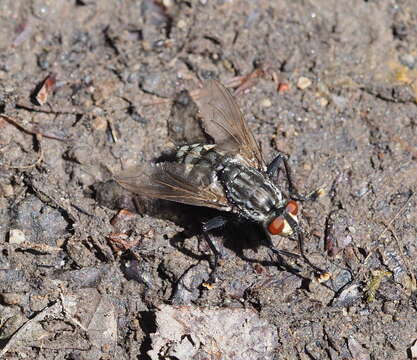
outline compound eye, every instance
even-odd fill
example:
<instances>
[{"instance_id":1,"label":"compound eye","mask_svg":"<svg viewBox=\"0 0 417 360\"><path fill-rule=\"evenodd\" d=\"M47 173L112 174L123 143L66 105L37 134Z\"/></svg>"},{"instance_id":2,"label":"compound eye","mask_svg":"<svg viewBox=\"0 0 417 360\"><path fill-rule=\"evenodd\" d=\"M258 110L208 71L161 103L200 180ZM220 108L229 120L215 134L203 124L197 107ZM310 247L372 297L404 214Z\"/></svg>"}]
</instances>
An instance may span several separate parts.
<instances>
[{"instance_id":1,"label":"compound eye","mask_svg":"<svg viewBox=\"0 0 417 360\"><path fill-rule=\"evenodd\" d=\"M298 206L297 202L293 200L289 200L286 206L286 211L291 214L295 216L296 215L297 215L299 209Z\"/></svg>"},{"instance_id":2,"label":"compound eye","mask_svg":"<svg viewBox=\"0 0 417 360\"><path fill-rule=\"evenodd\" d=\"M277 217L273 220L271 222L268 226L268 230L270 234L274 235L278 235L281 234L285 226L285 220L283 217L279 216L280 217Z\"/></svg>"}]
</instances>

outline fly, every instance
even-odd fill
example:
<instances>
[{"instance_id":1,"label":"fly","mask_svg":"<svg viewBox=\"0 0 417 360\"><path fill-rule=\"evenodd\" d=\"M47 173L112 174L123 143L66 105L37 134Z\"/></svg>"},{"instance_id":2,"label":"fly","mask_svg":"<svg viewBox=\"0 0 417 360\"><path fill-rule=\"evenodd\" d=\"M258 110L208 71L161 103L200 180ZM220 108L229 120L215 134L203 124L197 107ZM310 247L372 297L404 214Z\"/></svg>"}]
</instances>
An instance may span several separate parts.
<instances>
[{"instance_id":1,"label":"fly","mask_svg":"<svg viewBox=\"0 0 417 360\"><path fill-rule=\"evenodd\" d=\"M252 222L260 224L265 232L268 246L278 255L290 255L300 257L321 276L326 273L311 262L304 253L304 234L298 222L299 207L297 201L314 200L319 196L319 190L307 196L300 195L294 187L287 158L283 153L279 153L270 164L266 165L260 148L248 126L232 94L219 82L212 80L207 82L195 98L200 111L202 127L205 133L214 140L213 144L197 143L180 147L176 154L176 161L159 163L152 167L149 174L137 173L117 177L117 181L126 189L141 196L168 200L191 205L214 208L224 212L231 212ZM209 281L214 282L214 276L220 254L210 239L209 232L225 225L228 220L220 215L203 224L202 233L214 255L214 262ZM271 235L297 237L300 255L274 249L271 240ZM277 177L282 163L285 171L289 192L287 196L275 183L273 177Z\"/></svg>"}]
</instances>

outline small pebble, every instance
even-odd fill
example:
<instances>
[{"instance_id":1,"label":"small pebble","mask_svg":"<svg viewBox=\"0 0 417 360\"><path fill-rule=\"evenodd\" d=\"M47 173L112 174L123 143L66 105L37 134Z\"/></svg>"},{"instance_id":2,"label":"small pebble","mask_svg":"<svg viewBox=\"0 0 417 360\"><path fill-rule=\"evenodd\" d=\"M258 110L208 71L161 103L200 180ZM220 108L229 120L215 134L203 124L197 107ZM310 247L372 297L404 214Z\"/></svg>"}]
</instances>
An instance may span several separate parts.
<instances>
[{"instance_id":1,"label":"small pebble","mask_svg":"<svg viewBox=\"0 0 417 360\"><path fill-rule=\"evenodd\" d=\"M110 352L112 348L111 344L105 343L107 344L102 345L101 349L104 353L108 353Z\"/></svg>"},{"instance_id":2,"label":"small pebble","mask_svg":"<svg viewBox=\"0 0 417 360\"><path fill-rule=\"evenodd\" d=\"M173 0L163 0L162 2L165 7L168 8L173 6Z\"/></svg>"},{"instance_id":3,"label":"small pebble","mask_svg":"<svg viewBox=\"0 0 417 360\"><path fill-rule=\"evenodd\" d=\"M332 95L331 98L334 104L341 110L345 109L347 107L348 103L348 99L342 96Z\"/></svg>"},{"instance_id":4,"label":"small pebble","mask_svg":"<svg viewBox=\"0 0 417 360\"><path fill-rule=\"evenodd\" d=\"M6 305L15 305L20 304L22 300L22 296L20 294L14 293L3 293L1 296L1 302Z\"/></svg>"},{"instance_id":5,"label":"small pebble","mask_svg":"<svg viewBox=\"0 0 417 360\"><path fill-rule=\"evenodd\" d=\"M51 12L52 9L53 11L53 5L52 7L53 2L49 0L50 1L38 0L34 0L31 4L32 12L35 17L43 19L47 17Z\"/></svg>"},{"instance_id":6,"label":"small pebble","mask_svg":"<svg viewBox=\"0 0 417 360\"><path fill-rule=\"evenodd\" d=\"M0 195L1 195L7 198L12 197L14 194L14 189L12 185L8 184L5 184L1 185Z\"/></svg>"},{"instance_id":7,"label":"small pebble","mask_svg":"<svg viewBox=\"0 0 417 360\"><path fill-rule=\"evenodd\" d=\"M271 107L272 105L272 103L270 99L266 98L261 101L261 105L264 107Z\"/></svg>"},{"instance_id":8,"label":"small pebble","mask_svg":"<svg viewBox=\"0 0 417 360\"><path fill-rule=\"evenodd\" d=\"M412 359L417 358L417 340L413 342L415 343L410 347L410 351L411 357Z\"/></svg>"},{"instance_id":9,"label":"small pebble","mask_svg":"<svg viewBox=\"0 0 417 360\"><path fill-rule=\"evenodd\" d=\"M324 272L326 273L322 273L319 277L317 277L318 284L319 283L327 282L332 276L332 274L328 272Z\"/></svg>"},{"instance_id":10,"label":"small pebble","mask_svg":"<svg viewBox=\"0 0 417 360\"><path fill-rule=\"evenodd\" d=\"M318 102L321 107L326 107L328 104L328 100L326 98L322 97L318 99Z\"/></svg>"},{"instance_id":11,"label":"small pebble","mask_svg":"<svg viewBox=\"0 0 417 360\"><path fill-rule=\"evenodd\" d=\"M23 231L18 229L11 229L9 232L9 243L12 244L21 244L21 243L25 242L25 235Z\"/></svg>"},{"instance_id":12,"label":"small pebble","mask_svg":"<svg viewBox=\"0 0 417 360\"><path fill-rule=\"evenodd\" d=\"M94 118L92 124L95 129L100 131L104 131L106 130L108 126L107 121L104 117L98 116Z\"/></svg>"},{"instance_id":13,"label":"small pebble","mask_svg":"<svg viewBox=\"0 0 417 360\"><path fill-rule=\"evenodd\" d=\"M312 164L310 163L306 163L303 165L303 169L307 171L311 171L312 169Z\"/></svg>"},{"instance_id":14,"label":"small pebble","mask_svg":"<svg viewBox=\"0 0 417 360\"><path fill-rule=\"evenodd\" d=\"M386 301L383 305L382 310L383 308L383 312L390 315L394 315L396 311L396 307L394 302L392 301Z\"/></svg>"},{"instance_id":15,"label":"small pebble","mask_svg":"<svg viewBox=\"0 0 417 360\"><path fill-rule=\"evenodd\" d=\"M93 115L102 116L104 113L103 109L99 107L94 107L91 111L91 112Z\"/></svg>"},{"instance_id":16,"label":"small pebble","mask_svg":"<svg viewBox=\"0 0 417 360\"><path fill-rule=\"evenodd\" d=\"M309 87L312 83L313 82L309 79L305 77L301 77L298 79L297 86L298 88L302 90L303 90Z\"/></svg>"},{"instance_id":17,"label":"small pebble","mask_svg":"<svg viewBox=\"0 0 417 360\"><path fill-rule=\"evenodd\" d=\"M355 234L356 232L356 231L355 227L351 226L348 226L348 229L350 233Z\"/></svg>"},{"instance_id":18,"label":"small pebble","mask_svg":"<svg viewBox=\"0 0 417 360\"><path fill-rule=\"evenodd\" d=\"M326 190L322 188L320 188L316 190L316 193L318 197L322 197L326 195Z\"/></svg>"},{"instance_id":19,"label":"small pebble","mask_svg":"<svg viewBox=\"0 0 417 360\"><path fill-rule=\"evenodd\" d=\"M183 20L179 20L177 24L177 27L181 29L184 29L186 26L186 22Z\"/></svg>"},{"instance_id":20,"label":"small pebble","mask_svg":"<svg viewBox=\"0 0 417 360\"><path fill-rule=\"evenodd\" d=\"M34 37L34 41L38 43L42 42L44 40L44 36L43 38L42 34L36 34Z\"/></svg>"},{"instance_id":21,"label":"small pebble","mask_svg":"<svg viewBox=\"0 0 417 360\"><path fill-rule=\"evenodd\" d=\"M410 54L404 54L399 57L400 61L403 65L407 67L411 70L415 68L416 62L416 60L414 56Z\"/></svg>"},{"instance_id":22,"label":"small pebble","mask_svg":"<svg viewBox=\"0 0 417 360\"><path fill-rule=\"evenodd\" d=\"M278 87L278 91L279 93L283 93L289 90L290 88L289 84L287 83L280 83Z\"/></svg>"}]
</instances>

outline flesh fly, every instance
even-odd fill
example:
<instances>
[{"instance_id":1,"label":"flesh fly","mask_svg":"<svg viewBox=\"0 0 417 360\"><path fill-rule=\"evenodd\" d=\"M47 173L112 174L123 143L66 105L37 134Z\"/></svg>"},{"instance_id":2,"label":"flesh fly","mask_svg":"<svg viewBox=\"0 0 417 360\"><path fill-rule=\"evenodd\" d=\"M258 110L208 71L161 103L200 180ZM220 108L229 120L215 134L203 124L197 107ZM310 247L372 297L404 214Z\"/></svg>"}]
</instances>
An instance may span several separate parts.
<instances>
[{"instance_id":1,"label":"flesh fly","mask_svg":"<svg viewBox=\"0 0 417 360\"><path fill-rule=\"evenodd\" d=\"M159 163L151 167L150 171L119 176L116 180L126 189L141 196L167 200L192 205L212 208L225 212L231 212L242 218L260 224L264 230L268 245L276 254L298 256L319 274L326 273L310 262L303 251L304 234L298 222L299 208L297 201L314 200L320 193L314 192L308 196L301 196L294 187L287 157L280 152L268 166L265 162L261 150L246 122L232 94L219 82L212 80L206 83L204 88L200 90L194 99L199 107L201 118L201 126L205 134L212 139L214 143L196 143L182 146L177 149L175 161ZM210 238L208 232L225 225L228 220L220 215L203 224L202 232L214 255L214 267L209 280L214 282L214 273L220 255ZM300 255L273 249L270 235L277 235L294 237L298 240ZM283 164L288 184L288 195L283 192L274 180Z\"/></svg>"}]
</instances>

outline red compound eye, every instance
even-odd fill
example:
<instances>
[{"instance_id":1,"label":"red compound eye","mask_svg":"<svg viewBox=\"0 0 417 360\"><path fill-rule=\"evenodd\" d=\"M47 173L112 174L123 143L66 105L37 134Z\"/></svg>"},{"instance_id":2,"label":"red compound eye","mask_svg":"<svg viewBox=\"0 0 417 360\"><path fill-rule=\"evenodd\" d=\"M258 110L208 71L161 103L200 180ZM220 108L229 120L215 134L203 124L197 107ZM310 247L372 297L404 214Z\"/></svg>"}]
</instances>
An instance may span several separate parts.
<instances>
[{"instance_id":1,"label":"red compound eye","mask_svg":"<svg viewBox=\"0 0 417 360\"><path fill-rule=\"evenodd\" d=\"M298 206L297 202L293 200L289 200L286 206L286 208L287 212L295 216L296 215L297 215L299 209Z\"/></svg>"},{"instance_id":2,"label":"red compound eye","mask_svg":"<svg viewBox=\"0 0 417 360\"><path fill-rule=\"evenodd\" d=\"M285 221L283 217L279 216L280 217L276 217L268 226L268 229L269 233L273 235L277 235L281 234L283 230L285 225Z\"/></svg>"}]
</instances>

